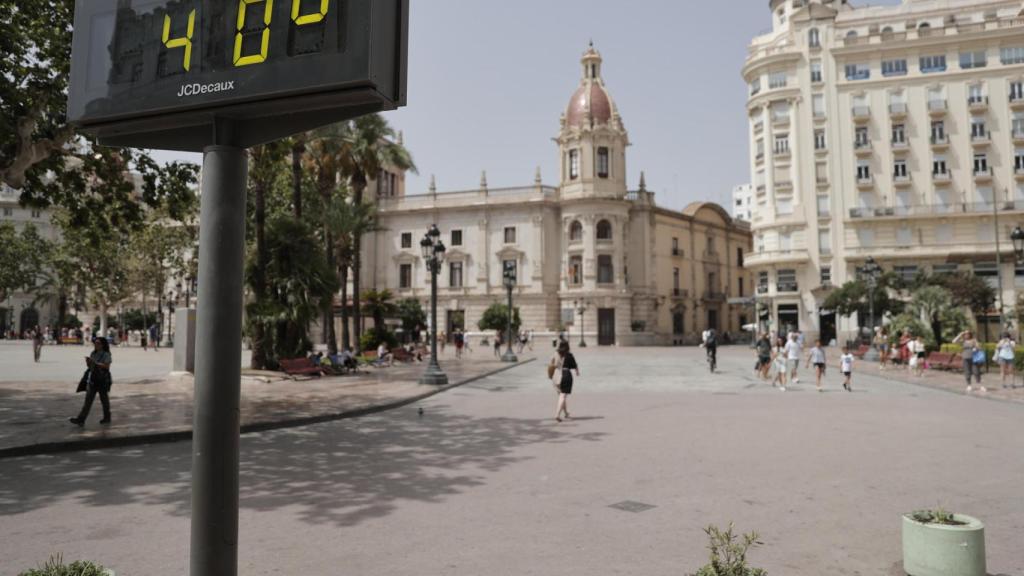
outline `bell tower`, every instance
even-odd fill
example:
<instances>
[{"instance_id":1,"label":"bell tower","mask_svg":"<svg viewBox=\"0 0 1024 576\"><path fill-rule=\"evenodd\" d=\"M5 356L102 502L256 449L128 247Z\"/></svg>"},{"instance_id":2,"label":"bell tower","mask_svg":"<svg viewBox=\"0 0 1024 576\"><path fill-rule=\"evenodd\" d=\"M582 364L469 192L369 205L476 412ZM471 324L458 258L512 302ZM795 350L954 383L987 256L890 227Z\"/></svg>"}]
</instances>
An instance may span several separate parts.
<instances>
[{"instance_id":1,"label":"bell tower","mask_svg":"<svg viewBox=\"0 0 1024 576\"><path fill-rule=\"evenodd\" d=\"M602 74L603 59L592 43L581 59L582 77L580 83L561 118L561 129L557 140L560 155L561 193L563 199L602 198L623 198L627 190L626 184L627 180L625 151L629 144L628 134L612 98L606 89Z\"/></svg>"}]
</instances>

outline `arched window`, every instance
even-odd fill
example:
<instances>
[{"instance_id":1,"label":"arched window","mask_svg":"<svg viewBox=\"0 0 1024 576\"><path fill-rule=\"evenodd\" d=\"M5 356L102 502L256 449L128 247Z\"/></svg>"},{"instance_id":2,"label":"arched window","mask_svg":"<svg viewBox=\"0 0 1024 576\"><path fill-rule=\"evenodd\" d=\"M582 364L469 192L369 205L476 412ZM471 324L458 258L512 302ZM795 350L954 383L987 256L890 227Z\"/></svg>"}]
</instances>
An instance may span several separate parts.
<instances>
[{"instance_id":1,"label":"arched window","mask_svg":"<svg viewBox=\"0 0 1024 576\"><path fill-rule=\"evenodd\" d=\"M811 28L808 33L808 43L810 47L815 48L820 47L820 31L816 28Z\"/></svg>"},{"instance_id":2,"label":"arched window","mask_svg":"<svg viewBox=\"0 0 1024 576\"><path fill-rule=\"evenodd\" d=\"M570 242L579 242L583 240L583 229L582 224L578 221L573 221L570 227L569 234L569 238Z\"/></svg>"},{"instance_id":3,"label":"arched window","mask_svg":"<svg viewBox=\"0 0 1024 576\"><path fill-rule=\"evenodd\" d=\"M613 237L612 226L610 222L606 220L602 220L597 224L596 233L596 238L600 241L610 241Z\"/></svg>"},{"instance_id":4,"label":"arched window","mask_svg":"<svg viewBox=\"0 0 1024 576\"><path fill-rule=\"evenodd\" d=\"M855 38L859 35L858 34L856 30L851 30L846 34L846 38L851 39Z\"/></svg>"}]
</instances>

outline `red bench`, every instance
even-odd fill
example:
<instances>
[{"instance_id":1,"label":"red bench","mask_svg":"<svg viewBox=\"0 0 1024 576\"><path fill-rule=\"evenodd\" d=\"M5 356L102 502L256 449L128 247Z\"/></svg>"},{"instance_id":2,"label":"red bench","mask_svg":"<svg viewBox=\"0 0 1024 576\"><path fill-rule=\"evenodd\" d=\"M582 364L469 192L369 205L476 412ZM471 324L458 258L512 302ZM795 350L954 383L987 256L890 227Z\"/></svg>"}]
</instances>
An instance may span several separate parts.
<instances>
[{"instance_id":1,"label":"red bench","mask_svg":"<svg viewBox=\"0 0 1024 576\"><path fill-rule=\"evenodd\" d=\"M285 373L291 376L302 375L311 375L322 376L322 371L321 367L317 365L309 358L297 358L295 359L282 359L279 361L281 370Z\"/></svg>"},{"instance_id":2,"label":"red bench","mask_svg":"<svg viewBox=\"0 0 1024 576\"><path fill-rule=\"evenodd\" d=\"M852 354L855 357L862 360L870 348L869 346L865 345L860 345L857 350L853 351Z\"/></svg>"}]
</instances>

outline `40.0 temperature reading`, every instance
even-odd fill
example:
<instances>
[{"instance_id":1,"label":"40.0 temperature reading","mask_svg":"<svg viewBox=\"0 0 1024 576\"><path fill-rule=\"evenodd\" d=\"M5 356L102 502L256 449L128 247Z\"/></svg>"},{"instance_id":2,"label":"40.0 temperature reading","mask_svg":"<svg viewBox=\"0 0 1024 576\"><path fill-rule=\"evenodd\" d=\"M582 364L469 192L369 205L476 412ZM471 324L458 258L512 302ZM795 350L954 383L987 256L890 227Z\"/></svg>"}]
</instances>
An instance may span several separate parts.
<instances>
[{"instance_id":1,"label":"40.0 temperature reading","mask_svg":"<svg viewBox=\"0 0 1024 576\"><path fill-rule=\"evenodd\" d=\"M239 67L266 62L269 52L274 0L238 0L233 43L232 60L234 66ZM188 13L184 36L171 37L172 21L170 14L164 14L161 43L169 50L183 48L183 67L186 72L191 68L193 40L196 21L196 8ZM290 21L298 27L321 23L328 14L330 0L319 0L319 10L315 10L303 12L302 0L291 0ZM254 44L259 50L253 50Z\"/></svg>"}]
</instances>

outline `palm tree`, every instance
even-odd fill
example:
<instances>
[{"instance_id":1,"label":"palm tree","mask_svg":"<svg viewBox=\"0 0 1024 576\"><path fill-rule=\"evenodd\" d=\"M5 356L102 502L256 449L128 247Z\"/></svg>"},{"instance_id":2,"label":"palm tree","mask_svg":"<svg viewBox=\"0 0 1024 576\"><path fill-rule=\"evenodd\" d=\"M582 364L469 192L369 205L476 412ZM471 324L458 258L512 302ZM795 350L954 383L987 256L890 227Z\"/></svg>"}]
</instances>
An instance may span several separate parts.
<instances>
[{"instance_id":1,"label":"palm tree","mask_svg":"<svg viewBox=\"0 0 1024 576\"><path fill-rule=\"evenodd\" d=\"M342 175L350 184L353 195L353 203L361 205L364 201L364 192L369 182L375 179L386 168L416 172L415 164L409 151L400 143L396 141L396 133L384 117L378 114L371 114L357 118L347 123L343 134L344 144L341 160ZM353 239L353 254L352 271L354 327L357 340L361 334L362 321L360 304L361 274L361 237L357 235Z\"/></svg>"},{"instance_id":2,"label":"palm tree","mask_svg":"<svg viewBox=\"0 0 1024 576\"><path fill-rule=\"evenodd\" d=\"M292 136L291 141L292 186L292 197L293 213L296 219L302 219L302 161L303 155L306 151L306 145L310 134L305 132Z\"/></svg>"},{"instance_id":3,"label":"palm tree","mask_svg":"<svg viewBox=\"0 0 1024 576\"><path fill-rule=\"evenodd\" d=\"M363 295L366 303L366 312L371 315L374 321L374 329L380 332L384 327L384 319L388 316L393 316L398 312L398 307L393 300L393 293L387 289L378 291L374 290L368 291Z\"/></svg>"},{"instance_id":4,"label":"palm tree","mask_svg":"<svg viewBox=\"0 0 1024 576\"><path fill-rule=\"evenodd\" d=\"M249 185L254 201L255 261L248 276L248 280L253 293L255 307L260 307L269 297L267 287L267 269L269 265L269 256L265 239L266 217L266 197L283 166L285 146L279 141L273 143L253 147L250 151ZM252 347L251 368L256 369L265 369L269 362L271 333L267 329L267 324L256 319L257 315L249 314L254 320L252 324Z\"/></svg>"},{"instance_id":5,"label":"palm tree","mask_svg":"<svg viewBox=\"0 0 1024 576\"><path fill-rule=\"evenodd\" d=\"M344 200L337 202L327 214L328 223L335 241L335 252L337 256L337 267L341 292L341 323L342 327L341 344L343 349L351 349L350 318L348 304L348 287L349 269L352 265L355 256L354 247L354 239L368 233L379 229L372 205L366 204L357 204Z\"/></svg>"}]
</instances>

